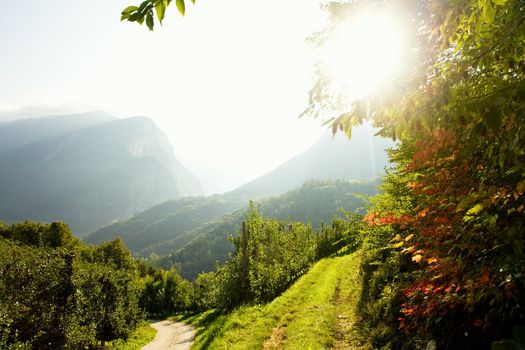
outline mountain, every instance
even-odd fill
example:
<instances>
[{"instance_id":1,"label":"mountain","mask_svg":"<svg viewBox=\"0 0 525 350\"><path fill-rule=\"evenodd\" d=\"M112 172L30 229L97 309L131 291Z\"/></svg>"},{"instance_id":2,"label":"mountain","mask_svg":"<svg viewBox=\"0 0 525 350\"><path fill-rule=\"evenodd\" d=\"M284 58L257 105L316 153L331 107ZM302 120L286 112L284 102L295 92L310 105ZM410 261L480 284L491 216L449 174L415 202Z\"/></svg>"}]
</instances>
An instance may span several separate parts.
<instances>
[{"instance_id":1,"label":"mountain","mask_svg":"<svg viewBox=\"0 0 525 350\"><path fill-rule=\"evenodd\" d=\"M29 219L44 221L60 220L68 223L77 234L83 235L120 218L124 218L174 197L202 193L199 182L173 155L173 149L166 136L150 119L143 117L115 119L101 112L76 115L28 119L0 124L0 135L16 135L1 140L0 157L0 220L11 222Z\"/></svg>"},{"instance_id":2,"label":"mountain","mask_svg":"<svg viewBox=\"0 0 525 350\"><path fill-rule=\"evenodd\" d=\"M73 115L50 116L37 118L30 118L0 123L0 153L12 150L22 146L78 130L114 120L115 118L104 112L89 112Z\"/></svg>"},{"instance_id":3,"label":"mountain","mask_svg":"<svg viewBox=\"0 0 525 350\"><path fill-rule=\"evenodd\" d=\"M352 136L349 141L341 132L333 137L331 133L324 134L310 149L287 161L275 169L232 191L234 195L255 199L281 194L298 186L311 179L373 179L384 172L384 168L389 165L385 149L393 147L394 143L390 140L374 135L376 131L368 125L362 125L352 130Z\"/></svg>"},{"instance_id":4,"label":"mountain","mask_svg":"<svg viewBox=\"0 0 525 350\"><path fill-rule=\"evenodd\" d=\"M262 215L289 222L298 221L310 223L314 229L319 228L323 222L329 223L335 215L342 215L337 212L339 208L349 211L357 212L361 211L366 203L366 196L371 196L377 193L379 180L317 180L307 182L298 188L276 197L263 200L258 202ZM185 233L184 236L192 239L181 246L180 238L157 245L150 251L164 257L160 261L160 265L165 268L175 266L182 276L189 279L194 279L200 272L213 270L217 261L224 262L229 253L233 252L233 244L227 237L235 236L246 212L246 207L227 215L223 216Z\"/></svg>"},{"instance_id":5,"label":"mountain","mask_svg":"<svg viewBox=\"0 0 525 350\"><path fill-rule=\"evenodd\" d=\"M228 198L218 195L207 197L188 197L170 200L148 209L121 222L116 222L95 232L84 238L85 243L98 244L120 237L135 255L146 257L151 253L162 254L164 243L170 240L170 249L183 246L190 241L193 237L187 234L191 230L217 218L230 213L246 205L246 201Z\"/></svg>"}]
</instances>

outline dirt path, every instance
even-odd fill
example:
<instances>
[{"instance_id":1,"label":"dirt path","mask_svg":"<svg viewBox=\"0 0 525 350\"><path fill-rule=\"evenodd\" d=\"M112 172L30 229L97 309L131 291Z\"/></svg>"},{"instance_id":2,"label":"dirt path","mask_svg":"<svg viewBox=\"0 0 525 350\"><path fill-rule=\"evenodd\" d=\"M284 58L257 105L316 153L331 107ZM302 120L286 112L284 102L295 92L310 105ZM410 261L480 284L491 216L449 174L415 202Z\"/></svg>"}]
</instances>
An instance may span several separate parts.
<instances>
[{"instance_id":1,"label":"dirt path","mask_svg":"<svg viewBox=\"0 0 525 350\"><path fill-rule=\"evenodd\" d=\"M346 350L350 349L354 350L365 349L366 347L361 336L357 332L355 328L355 324L357 320L356 309L361 291L361 285L359 271L359 261L362 259L353 259L348 261L345 265L340 267L341 271L347 271L339 275L338 284L334 293L333 304L335 306L336 330L332 350Z\"/></svg>"},{"instance_id":2,"label":"dirt path","mask_svg":"<svg viewBox=\"0 0 525 350\"><path fill-rule=\"evenodd\" d=\"M151 320L150 322L152 327L157 330L157 334L154 340L142 348L142 350L189 350L193 343L195 334L195 328L184 323L166 320Z\"/></svg>"}]
</instances>

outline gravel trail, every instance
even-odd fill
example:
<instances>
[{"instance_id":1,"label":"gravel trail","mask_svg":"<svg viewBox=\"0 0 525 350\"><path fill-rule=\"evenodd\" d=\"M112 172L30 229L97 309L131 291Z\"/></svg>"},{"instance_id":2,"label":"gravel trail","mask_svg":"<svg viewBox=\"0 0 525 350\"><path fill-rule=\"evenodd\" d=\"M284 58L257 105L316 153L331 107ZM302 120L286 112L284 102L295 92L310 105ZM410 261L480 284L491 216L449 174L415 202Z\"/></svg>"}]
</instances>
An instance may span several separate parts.
<instances>
[{"instance_id":1,"label":"gravel trail","mask_svg":"<svg viewBox=\"0 0 525 350\"><path fill-rule=\"evenodd\" d=\"M157 332L155 339L142 348L142 350L189 350L193 343L195 334L195 328L182 322L178 322L167 320L151 320L150 324Z\"/></svg>"}]
</instances>

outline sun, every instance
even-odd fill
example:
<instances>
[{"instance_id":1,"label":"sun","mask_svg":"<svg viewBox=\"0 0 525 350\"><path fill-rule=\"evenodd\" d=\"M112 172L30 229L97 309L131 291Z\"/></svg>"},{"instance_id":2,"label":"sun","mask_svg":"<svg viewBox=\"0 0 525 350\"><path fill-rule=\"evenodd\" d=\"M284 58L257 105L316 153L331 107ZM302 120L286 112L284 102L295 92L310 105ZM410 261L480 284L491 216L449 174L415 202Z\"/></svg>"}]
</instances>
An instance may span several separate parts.
<instances>
[{"instance_id":1,"label":"sun","mask_svg":"<svg viewBox=\"0 0 525 350\"><path fill-rule=\"evenodd\" d=\"M334 29L331 36L320 50L321 59L331 80L332 88L339 94L351 100L363 97L373 92L387 82L396 72L400 66L403 46L403 34L401 27L391 15L371 12L363 12L345 20L337 25Z\"/></svg>"}]
</instances>

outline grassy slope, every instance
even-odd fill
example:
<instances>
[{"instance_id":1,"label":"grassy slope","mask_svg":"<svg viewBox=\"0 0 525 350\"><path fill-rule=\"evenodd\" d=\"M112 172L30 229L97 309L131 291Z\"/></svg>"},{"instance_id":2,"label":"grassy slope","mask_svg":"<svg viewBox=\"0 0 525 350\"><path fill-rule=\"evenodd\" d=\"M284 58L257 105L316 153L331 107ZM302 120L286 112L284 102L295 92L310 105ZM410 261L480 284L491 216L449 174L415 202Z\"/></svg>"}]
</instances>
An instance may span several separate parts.
<instances>
[{"instance_id":1,"label":"grassy slope","mask_svg":"<svg viewBox=\"0 0 525 350\"><path fill-rule=\"evenodd\" d=\"M157 332L147 322L143 322L130 336L126 342L116 342L108 347L113 350L139 350L154 339Z\"/></svg>"},{"instance_id":2,"label":"grassy slope","mask_svg":"<svg viewBox=\"0 0 525 350\"><path fill-rule=\"evenodd\" d=\"M310 271L299 279L289 290L269 304L240 308L228 315L217 316L210 312L185 319L186 322L194 324L198 329L196 341L192 349L323 349L331 348L338 349L359 348L361 343L352 328L354 320L354 306L359 294L360 283L358 274L359 268L359 252L346 256L323 259L312 267Z\"/></svg>"}]
</instances>

